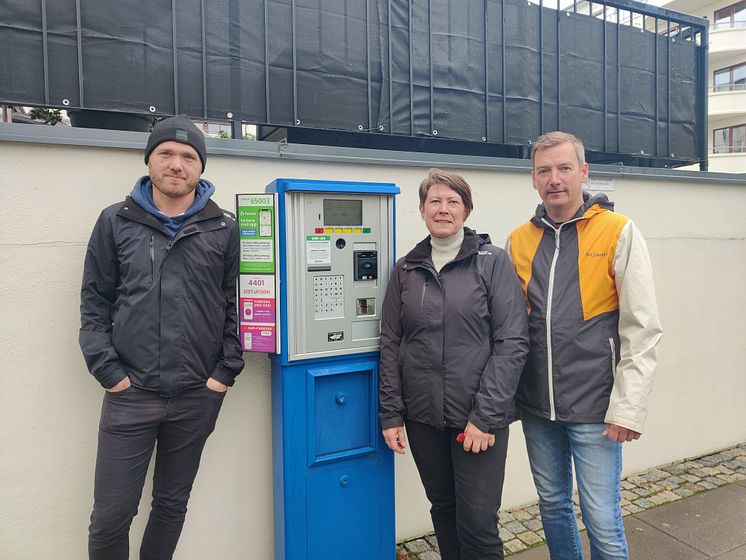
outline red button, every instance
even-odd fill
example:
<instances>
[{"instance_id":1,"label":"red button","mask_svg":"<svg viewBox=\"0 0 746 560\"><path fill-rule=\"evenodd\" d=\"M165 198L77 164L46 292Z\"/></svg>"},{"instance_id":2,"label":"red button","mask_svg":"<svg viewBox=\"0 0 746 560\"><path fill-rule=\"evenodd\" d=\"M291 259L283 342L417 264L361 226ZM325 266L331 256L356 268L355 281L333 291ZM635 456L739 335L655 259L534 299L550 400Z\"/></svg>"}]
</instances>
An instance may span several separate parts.
<instances>
[{"instance_id":1,"label":"red button","mask_svg":"<svg viewBox=\"0 0 746 560\"><path fill-rule=\"evenodd\" d=\"M318 234L322 234L324 233L324 229L322 228L315 228L315 233Z\"/></svg>"}]
</instances>

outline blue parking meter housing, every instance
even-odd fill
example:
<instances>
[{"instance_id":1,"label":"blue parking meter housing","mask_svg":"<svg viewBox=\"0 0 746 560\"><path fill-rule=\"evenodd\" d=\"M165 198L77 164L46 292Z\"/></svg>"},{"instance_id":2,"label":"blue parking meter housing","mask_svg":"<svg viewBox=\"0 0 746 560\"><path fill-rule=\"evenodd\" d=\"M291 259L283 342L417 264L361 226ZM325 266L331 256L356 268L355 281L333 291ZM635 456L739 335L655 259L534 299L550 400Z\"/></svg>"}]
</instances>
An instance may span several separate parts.
<instances>
[{"instance_id":1,"label":"blue parking meter housing","mask_svg":"<svg viewBox=\"0 0 746 560\"><path fill-rule=\"evenodd\" d=\"M381 306L394 261L394 196L400 192L395 184L277 179L265 191L277 196L279 251L279 353L271 355L275 530L275 559L280 560L323 560L342 559L379 560L395 558L395 523L393 453L384 444L378 420L378 352Z\"/></svg>"}]
</instances>

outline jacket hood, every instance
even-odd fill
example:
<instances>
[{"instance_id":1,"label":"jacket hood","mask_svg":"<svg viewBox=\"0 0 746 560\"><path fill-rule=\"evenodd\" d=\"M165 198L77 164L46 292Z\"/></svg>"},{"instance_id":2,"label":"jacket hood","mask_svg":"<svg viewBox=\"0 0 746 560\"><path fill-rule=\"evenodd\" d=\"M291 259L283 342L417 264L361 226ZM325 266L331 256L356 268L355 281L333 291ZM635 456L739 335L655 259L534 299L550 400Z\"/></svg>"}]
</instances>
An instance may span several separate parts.
<instances>
[{"instance_id":1,"label":"jacket hood","mask_svg":"<svg viewBox=\"0 0 746 560\"><path fill-rule=\"evenodd\" d=\"M454 260L458 260L464 257L476 253L482 245L491 244L491 240L488 234L480 234L468 227L464 227L464 239L457 255ZM430 242L431 236L429 235L418 243L410 252L405 255L404 260L413 264L417 264L427 262L431 259L432 248Z\"/></svg>"},{"instance_id":2,"label":"jacket hood","mask_svg":"<svg viewBox=\"0 0 746 560\"><path fill-rule=\"evenodd\" d=\"M610 201L605 193L599 193L592 195L584 189L583 194L583 204L575 215L570 219L576 219L582 217L590 217L594 214L605 211L614 211L614 203ZM544 203L540 203L537 207L534 215L530 221L539 227L544 227L545 225L541 220L545 218L554 224L553 220L547 215Z\"/></svg>"},{"instance_id":3,"label":"jacket hood","mask_svg":"<svg viewBox=\"0 0 746 560\"><path fill-rule=\"evenodd\" d=\"M130 194L133 201L164 224L167 231L173 238L176 234L187 218L192 216L203 210L209 201L211 196L215 191L214 185L205 179L200 179L195 188L195 199L192 205L182 214L170 217L161 212L154 203L152 192L152 182L149 176L142 176L135 184Z\"/></svg>"}]
</instances>

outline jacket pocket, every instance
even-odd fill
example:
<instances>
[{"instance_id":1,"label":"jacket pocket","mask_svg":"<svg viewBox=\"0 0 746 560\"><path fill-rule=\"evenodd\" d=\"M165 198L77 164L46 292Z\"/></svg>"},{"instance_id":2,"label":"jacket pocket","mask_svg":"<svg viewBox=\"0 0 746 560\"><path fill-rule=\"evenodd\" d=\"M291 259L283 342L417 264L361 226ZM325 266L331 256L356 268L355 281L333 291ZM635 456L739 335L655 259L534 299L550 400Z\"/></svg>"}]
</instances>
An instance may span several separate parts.
<instances>
[{"instance_id":1,"label":"jacket pocket","mask_svg":"<svg viewBox=\"0 0 746 560\"><path fill-rule=\"evenodd\" d=\"M616 379L616 350L615 343L613 337L609 337L608 340L610 348L611 354L611 370L613 378Z\"/></svg>"},{"instance_id":2,"label":"jacket pocket","mask_svg":"<svg viewBox=\"0 0 746 560\"><path fill-rule=\"evenodd\" d=\"M151 272L151 285L154 281L154 274L155 262L154 264L155 259L154 252L155 254L154 247L154 234L151 234L150 239L149 252Z\"/></svg>"},{"instance_id":3,"label":"jacket pocket","mask_svg":"<svg viewBox=\"0 0 746 560\"><path fill-rule=\"evenodd\" d=\"M429 281L429 277L426 277L423 284L421 294L421 312L424 312L425 306L425 302L426 292L428 287Z\"/></svg>"}]
</instances>

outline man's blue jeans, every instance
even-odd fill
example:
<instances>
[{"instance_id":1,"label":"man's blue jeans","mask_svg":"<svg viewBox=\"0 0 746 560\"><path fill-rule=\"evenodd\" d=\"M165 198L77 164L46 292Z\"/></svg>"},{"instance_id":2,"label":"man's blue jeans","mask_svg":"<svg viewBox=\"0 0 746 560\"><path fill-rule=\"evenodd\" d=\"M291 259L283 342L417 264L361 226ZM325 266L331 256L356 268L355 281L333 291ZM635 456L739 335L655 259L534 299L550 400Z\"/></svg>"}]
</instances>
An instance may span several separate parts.
<instances>
[{"instance_id":1,"label":"man's blue jeans","mask_svg":"<svg viewBox=\"0 0 746 560\"><path fill-rule=\"evenodd\" d=\"M552 560L582 560L582 549L572 501L574 464L577 478L582 518L588 531L592 560L628 559L628 549L623 527L620 500L620 485L622 462L621 443L611 441L602 435L604 424L588 424L551 421L524 412L522 422L533 477L539 496L539 506L546 539Z\"/></svg>"}]
</instances>

